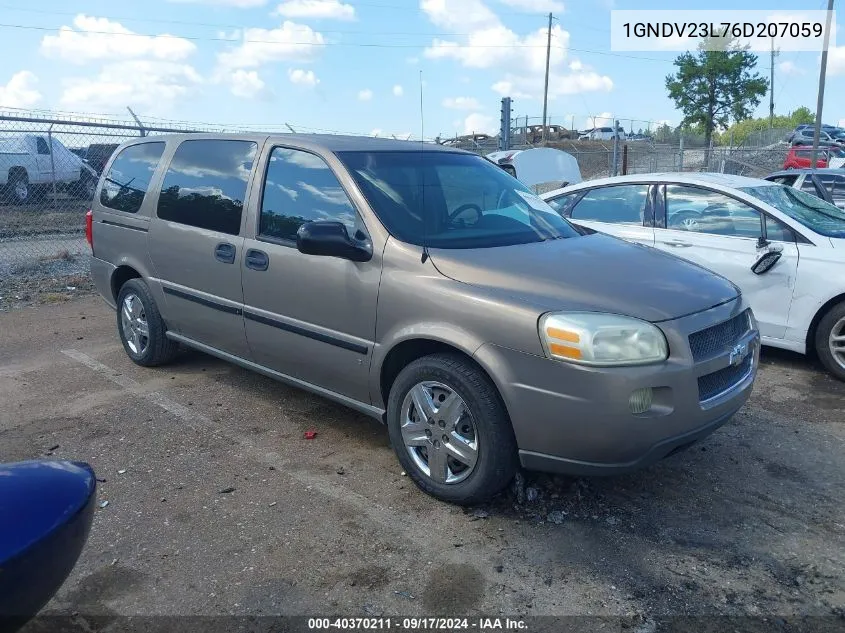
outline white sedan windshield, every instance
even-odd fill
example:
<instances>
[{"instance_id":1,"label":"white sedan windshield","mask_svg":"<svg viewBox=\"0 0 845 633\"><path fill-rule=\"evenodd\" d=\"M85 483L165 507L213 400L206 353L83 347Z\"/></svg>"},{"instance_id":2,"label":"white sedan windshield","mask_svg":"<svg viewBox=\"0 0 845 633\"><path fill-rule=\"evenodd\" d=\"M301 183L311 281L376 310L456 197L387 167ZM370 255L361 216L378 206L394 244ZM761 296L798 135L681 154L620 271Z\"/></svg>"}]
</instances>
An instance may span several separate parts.
<instances>
[{"instance_id":1,"label":"white sedan windshield","mask_svg":"<svg viewBox=\"0 0 845 633\"><path fill-rule=\"evenodd\" d=\"M746 187L740 190L776 208L815 232L825 236L837 238L845 238L845 211L817 197L797 189L780 185L767 185L769 186Z\"/></svg>"}]
</instances>

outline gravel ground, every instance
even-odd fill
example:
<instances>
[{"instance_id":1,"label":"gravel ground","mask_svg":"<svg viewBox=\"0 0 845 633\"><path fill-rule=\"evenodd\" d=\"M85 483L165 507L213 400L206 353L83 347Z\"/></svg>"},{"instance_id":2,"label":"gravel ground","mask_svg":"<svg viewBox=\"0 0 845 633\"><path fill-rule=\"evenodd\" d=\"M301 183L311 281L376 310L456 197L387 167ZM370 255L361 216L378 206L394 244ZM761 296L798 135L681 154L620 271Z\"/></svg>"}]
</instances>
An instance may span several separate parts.
<instances>
[{"instance_id":1,"label":"gravel ground","mask_svg":"<svg viewBox=\"0 0 845 633\"><path fill-rule=\"evenodd\" d=\"M102 479L98 500L110 502L97 512L89 542L70 578L47 608L47 613L108 617L130 615L478 615L637 616L641 631L654 631L654 618L707 615L723 629L717 616L815 617L840 631L845 613L844 425L845 388L800 356L766 351L752 400L731 422L703 442L644 471L623 477L578 479L524 473L507 493L483 507L464 509L438 502L420 493L399 468L382 425L339 406L198 353L185 351L171 367L144 370L128 361L115 335L115 316L99 298L89 297L0 313L0 462L48 456L89 461ZM316 439L304 440L305 430L317 430Z\"/></svg>"}]
</instances>

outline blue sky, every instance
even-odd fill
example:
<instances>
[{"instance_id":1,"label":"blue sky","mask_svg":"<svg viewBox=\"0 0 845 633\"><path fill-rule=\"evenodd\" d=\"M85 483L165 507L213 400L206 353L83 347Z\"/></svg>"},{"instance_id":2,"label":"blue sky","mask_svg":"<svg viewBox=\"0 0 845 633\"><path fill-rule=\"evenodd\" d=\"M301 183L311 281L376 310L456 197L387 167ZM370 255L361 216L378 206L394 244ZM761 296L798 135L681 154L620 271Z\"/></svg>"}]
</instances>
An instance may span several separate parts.
<instances>
[{"instance_id":1,"label":"blue sky","mask_svg":"<svg viewBox=\"0 0 845 633\"><path fill-rule=\"evenodd\" d=\"M131 106L140 117L227 124L280 126L287 122L296 129L420 136L420 91L422 83L425 137L497 129L501 95L514 97L514 115L541 116L547 11L555 13L549 111L552 120L582 129L611 115L620 119L624 127L646 128L646 121L678 123L681 118L666 95L664 80L677 53L611 53L609 41L610 9L675 9L679 4L662 0L645 4L631 0L275 0L147 0L140 2L92 0L0 0L0 20L4 54L0 60L0 107L32 108L126 116L125 106ZM776 112L785 113L802 105L815 109L819 54L790 52L776 58L775 89ZM845 41L830 55L824 122L845 122ZM740 6L723 2L721 8L784 10L824 8L825 2L747 1ZM711 3L693 0L682 8L719 9ZM769 58L764 54L757 67L768 76ZM756 110L759 117L768 113L768 97Z\"/></svg>"}]
</instances>

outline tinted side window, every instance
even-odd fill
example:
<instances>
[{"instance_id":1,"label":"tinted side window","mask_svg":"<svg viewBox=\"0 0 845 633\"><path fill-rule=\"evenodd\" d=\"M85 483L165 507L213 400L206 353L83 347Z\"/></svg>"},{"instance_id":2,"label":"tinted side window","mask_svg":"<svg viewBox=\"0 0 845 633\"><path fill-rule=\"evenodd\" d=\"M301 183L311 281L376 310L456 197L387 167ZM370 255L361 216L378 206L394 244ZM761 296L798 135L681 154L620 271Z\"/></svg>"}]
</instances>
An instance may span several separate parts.
<instances>
[{"instance_id":1,"label":"tinted side window","mask_svg":"<svg viewBox=\"0 0 845 633\"><path fill-rule=\"evenodd\" d=\"M681 185L666 185L666 212L668 228L717 235L756 238L761 235L761 226L760 213L755 209L742 202L721 193L700 188Z\"/></svg>"},{"instance_id":2,"label":"tinted side window","mask_svg":"<svg viewBox=\"0 0 845 633\"><path fill-rule=\"evenodd\" d=\"M50 154L50 150L46 141L43 137L37 137L36 141L37 147L37 153L42 155L46 155Z\"/></svg>"},{"instance_id":3,"label":"tinted side window","mask_svg":"<svg viewBox=\"0 0 845 633\"><path fill-rule=\"evenodd\" d=\"M642 226L649 185L645 184L603 187L588 191L572 210L571 216L572 220L589 220L610 223Z\"/></svg>"},{"instance_id":4,"label":"tinted side window","mask_svg":"<svg viewBox=\"0 0 845 633\"><path fill-rule=\"evenodd\" d=\"M318 220L340 221L346 226L350 236L354 235L359 225L356 211L336 177L322 158L304 151L282 148L274 148L270 157L264 187L260 219L259 234L266 237L295 241L297 231L303 223Z\"/></svg>"},{"instance_id":5,"label":"tinted side window","mask_svg":"<svg viewBox=\"0 0 845 633\"><path fill-rule=\"evenodd\" d=\"M166 173L158 203L158 218L209 230L235 235L239 234L244 199L257 148L256 143L250 141L228 140L189 140L181 143L177 149Z\"/></svg>"},{"instance_id":6,"label":"tinted side window","mask_svg":"<svg viewBox=\"0 0 845 633\"><path fill-rule=\"evenodd\" d=\"M795 156L799 158L803 158L810 159L811 157L812 152L807 150L800 150L795 152Z\"/></svg>"},{"instance_id":7,"label":"tinted side window","mask_svg":"<svg viewBox=\"0 0 845 633\"><path fill-rule=\"evenodd\" d=\"M141 207L151 179L157 167L165 147L165 142L140 143L130 146L121 151L105 176L100 195L100 201L102 205L112 209L129 213L137 213Z\"/></svg>"}]
</instances>

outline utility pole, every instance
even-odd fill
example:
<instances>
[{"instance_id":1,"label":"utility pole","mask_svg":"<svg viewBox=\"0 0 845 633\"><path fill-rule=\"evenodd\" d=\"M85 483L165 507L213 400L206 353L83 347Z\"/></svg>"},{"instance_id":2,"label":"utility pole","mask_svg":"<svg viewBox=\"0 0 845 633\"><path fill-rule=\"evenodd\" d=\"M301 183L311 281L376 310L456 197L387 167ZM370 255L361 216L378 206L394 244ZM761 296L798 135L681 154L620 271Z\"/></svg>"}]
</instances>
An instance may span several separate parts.
<instances>
[{"instance_id":1,"label":"utility pole","mask_svg":"<svg viewBox=\"0 0 845 633\"><path fill-rule=\"evenodd\" d=\"M545 143L547 139L547 114L548 92L550 58L551 42L551 32L553 15L550 11L548 18L547 47L545 75L544 97L543 108L543 122L542 139Z\"/></svg>"},{"instance_id":2,"label":"utility pole","mask_svg":"<svg viewBox=\"0 0 845 633\"><path fill-rule=\"evenodd\" d=\"M828 55L828 49L834 0L828 0L826 23L821 61L817 102L816 117L814 129L813 147L811 161L811 169L815 170L821 129L824 97L825 79Z\"/></svg>"},{"instance_id":3,"label":"utility pole","mask_svg":"<svg viewBox=\"0 0 845 633\"><path fill-rule=\"evenodd\" d=\"M774 47L774 38L772 38L771 47L770 83L770 92L769 117L770 129L773 128L774 106L774 66L775 58L777 54Z\"/></svg>"}]
</instances>

